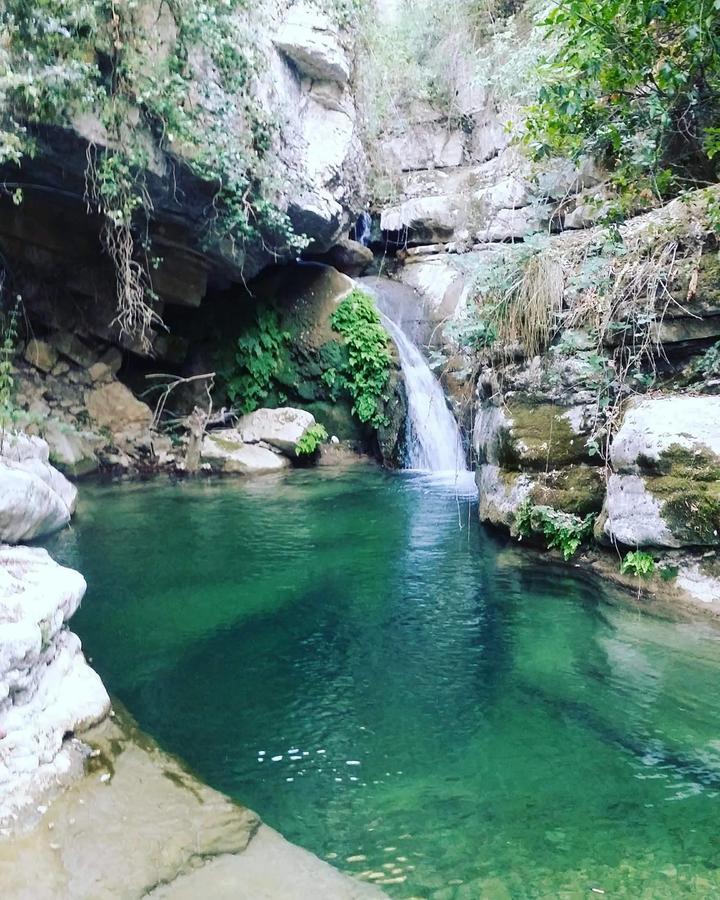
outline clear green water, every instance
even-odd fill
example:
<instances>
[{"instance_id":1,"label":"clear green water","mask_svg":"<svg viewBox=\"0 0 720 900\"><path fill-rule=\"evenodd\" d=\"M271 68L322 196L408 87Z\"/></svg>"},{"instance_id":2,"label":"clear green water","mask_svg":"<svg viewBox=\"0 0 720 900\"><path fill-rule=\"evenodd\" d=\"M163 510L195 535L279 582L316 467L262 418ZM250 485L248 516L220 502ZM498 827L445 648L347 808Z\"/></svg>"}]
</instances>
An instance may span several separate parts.
<instances>
[{"instance_id":1,"label":"clear green water","mask_svg":"<svg viewBox=\"0 0 720 900\"><path fill-rule=\"evenodd\" d=\"M598 588L564 571L530 565L518 550L504 547L475 524L475 509L419 477L361 469L348 473L296 472L275 480L85 487L76 525L53 540L50 551L85 574L91 587L74 625L109 688L165 747L183 757L205 780L255 809L284 834L352 873L381 880L390 896L446 898L590 897L595 887L612 897L720 897L720 640L710 626L667 623L599 603Z\"/></svg>"}]
</instances>

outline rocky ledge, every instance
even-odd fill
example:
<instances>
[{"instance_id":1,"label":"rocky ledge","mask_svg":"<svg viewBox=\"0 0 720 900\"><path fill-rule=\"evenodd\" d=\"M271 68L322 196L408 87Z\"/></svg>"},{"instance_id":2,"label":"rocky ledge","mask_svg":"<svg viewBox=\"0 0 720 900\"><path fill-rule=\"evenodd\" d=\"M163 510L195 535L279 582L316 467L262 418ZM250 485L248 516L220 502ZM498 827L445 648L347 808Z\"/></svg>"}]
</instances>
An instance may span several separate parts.
<instances>
[{"instance_id":1,"label":"rocky ledge","mask_svg":"<svg viewBox=\"0 0 720 900\"><path fill-rule=\"evenodd\" d=\"M203 784L140 732L126 714L120 712L84 735L89 748L72 747L76 767L86 769L86 777L76 781L52 802L39 805L41 819L32 829L23 830L24 821L17 822L13 834L0 838L0 883L4 895L19 900L99 900L106 898L181 900L205 896L218 900L275 900L282 897L304 900L366 900L385 896L373 886L353 881L310 853L286 841L250 811Z\"/></svg>"}]
</instances>

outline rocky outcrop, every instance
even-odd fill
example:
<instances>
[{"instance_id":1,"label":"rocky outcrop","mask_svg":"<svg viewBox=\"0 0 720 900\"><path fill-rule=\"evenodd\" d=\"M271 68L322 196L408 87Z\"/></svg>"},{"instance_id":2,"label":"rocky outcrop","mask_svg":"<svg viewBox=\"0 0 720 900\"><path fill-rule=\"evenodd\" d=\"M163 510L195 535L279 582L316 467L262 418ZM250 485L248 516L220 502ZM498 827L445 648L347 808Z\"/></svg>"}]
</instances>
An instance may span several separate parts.
<instances>
[{"instance_id":1,"label":"rocky outcrop","mask_svg":"<svg viewBox=\"0 0 720 900\"><path fill-rule=\"evenodd\" d=\"M365 158L359 135L356 106L351 84L354 37L313 4L281 2L240 11L233 27L250 35L244 78L266 117L280 126L257 138L272 159L272 171L281 173L263 201L287 214L295 234L306 236L310 252L324 253L343 238L365 202ZM15 205L9 195L0 198L0 248L12 269L16 284L35 329L64 331L81 351L85 339L97 338L120 345L133 353L154 356L174 365L181 363L189 347L161 328L154 329L151 348L120 330L117 318L116 277L98 238L102 219L87 213L84 197L88 147L117 149L101 114L86 107L62 121L33 129L36 152L22 160L22 172L11 177L26 184L23 204ZM215 176L204 181L192 168L199 149L165 126L162 142L143 119L143 96L127 98L127 129L137 133L148 162L146 191L152 211L148 234L155 260L151 275L154 310L161 319L178 308L197 308L206 296L209 281L228 281L243 285L265 267L295 254L287 251L281 236L249 241L246 234L210 234L208 210L216 208L218 185ZM248 123L244 114L245 96L234 96L212 51L201 43L181 50L188 105L207 126L207 141L220 114L226 154L247 144ZM145 0L128 10L138 55L146 54L148 89L186 37L166 3ZM52 343L43 337L28 348L27 361L48 371L53 354ZM94 46L89 44L88 57L105 59L110 49L101 16ZM243 166L242 149L232 165ZM53 348L71 356L71 346Z\"/></svg>"},{"instance_id":2,"label":"rocky outcrop","mask_svg":"<svg viewBox=\"0 0 720 900\"><path fill-rule=\"evenodd\" d=\"M85 581L79 573L57 565L43 549L4 546L0 547L0 825L6 824L25 806L67 774L71 764L66 737L83 730L103 718L109 710L109 698L98 676L85 662L78 639L65 625L78 607L86 589Z\"/></svg>"},{"instance_id":3,"label":"rocky outcrop","mask_svg":"<svg viewBox=\"0 0 720 900\"><path fill-rule=\"evenodd\" d=\"M49 448L46 442L36 437L20 434L4 434L0 446L0 541L14 543L30 540L48 534L61 528L69 522L75 507L77 490L62 474L49 463Z\"/></svg>"}]
</instances>

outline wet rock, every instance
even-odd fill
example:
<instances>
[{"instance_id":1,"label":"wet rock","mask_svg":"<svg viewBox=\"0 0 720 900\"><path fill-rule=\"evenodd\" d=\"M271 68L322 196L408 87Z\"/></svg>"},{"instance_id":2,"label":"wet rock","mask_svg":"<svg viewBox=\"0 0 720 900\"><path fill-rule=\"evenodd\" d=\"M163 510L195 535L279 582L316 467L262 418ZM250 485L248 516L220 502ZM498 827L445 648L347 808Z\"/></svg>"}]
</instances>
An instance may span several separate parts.
<instances>
[{"instance_id":1,"label":"wet rock","mask_svg":"<svg viewBox=\"0 0 720 900\"><path fill-rule=\"evenodd\" d=\"M46 373L52 370L56 364L58 359L58 352L53 346L45 341L35 339L31 339L27 344L24 353L24 358L33 366L39 370Z\"/></svg>"},{"instance_id":2,"label":"wet rock","mask_svg":"<svg viewBox=\"0 0 720 900\"><path fill-rule=\"evenodd\" d=\"M287 897L296 900L367 900L384 896L378 889L352 880L308 852L285 841L279 834L261 823L257 815L198 781L182 764L158 748L121 710L82 736L93 752L75 740L68 753L75 775L64 794L41 806L42 819L32 831L14 834L0 843L0 871L4 891L15 900L103 900L151 898L165 900L204 897L214 900L255 900ZM86 775L78 778L84 760Z\"/></svg>"},{"instance_id":3,"label":"wet rock","mask_svg":"<svg viewBox=\"0 0 720 900\"><path fill-rule=\"evenodd\" d=\"M294 457L297 443L315 423L313 415L307 411L288 407L274 409L261 409L240 418L235 426L241 441L247 444L257 444L261 442L269 445L287 456Z\"/></svg>"}]
</instances>

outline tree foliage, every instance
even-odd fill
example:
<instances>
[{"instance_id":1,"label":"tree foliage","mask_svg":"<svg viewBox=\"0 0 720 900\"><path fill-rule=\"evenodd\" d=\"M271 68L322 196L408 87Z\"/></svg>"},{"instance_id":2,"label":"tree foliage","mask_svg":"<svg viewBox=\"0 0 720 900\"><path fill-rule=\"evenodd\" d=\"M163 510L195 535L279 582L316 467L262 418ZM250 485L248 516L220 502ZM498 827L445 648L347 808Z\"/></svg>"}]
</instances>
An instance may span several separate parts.
<instances>
[{"instance_id":1,"label":"tree foliage","mask_svg":"<svg viewBox=\"0 0 720 900\"><path fill-rule=\"evenodd\" d=\"M629 200L663 199L688 186L717 181L720 156L720 0L559 0L544 21L548 36L559 43L551 58L544 61L542 69L543 82L537 102L529 109L527 137L536 157L558 154L578 157L587 154L602 160L611 168L615 182Z\"/></svg>"}]
</instances>

